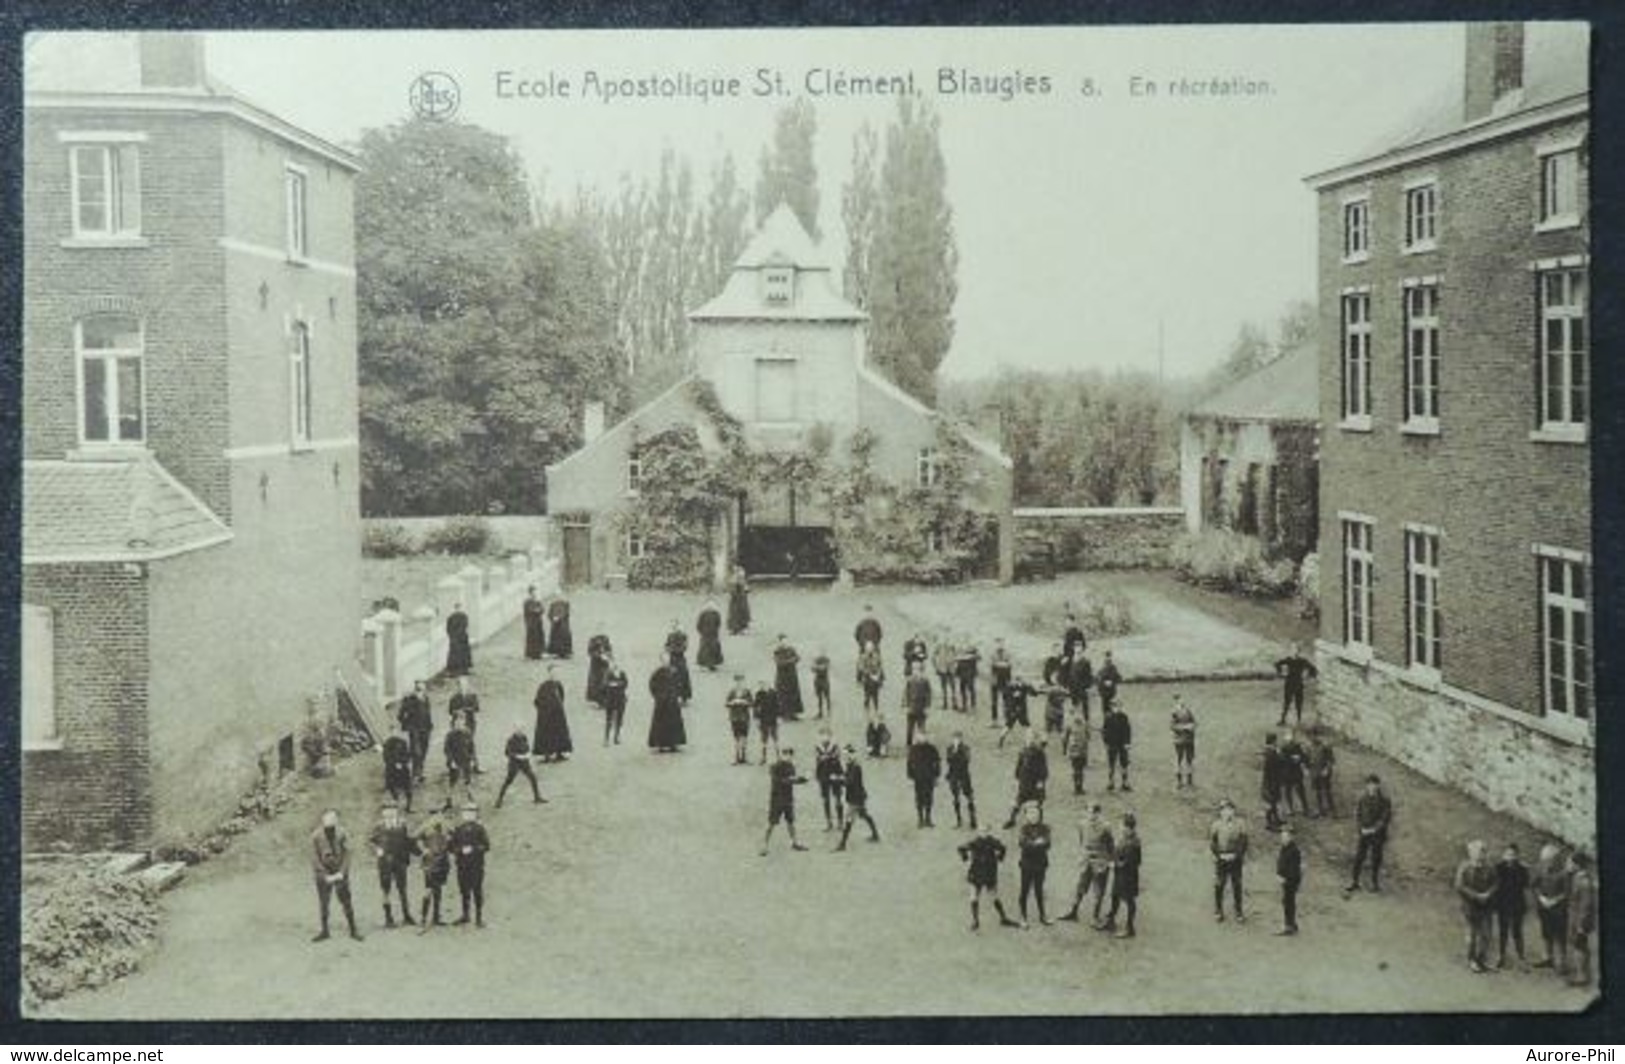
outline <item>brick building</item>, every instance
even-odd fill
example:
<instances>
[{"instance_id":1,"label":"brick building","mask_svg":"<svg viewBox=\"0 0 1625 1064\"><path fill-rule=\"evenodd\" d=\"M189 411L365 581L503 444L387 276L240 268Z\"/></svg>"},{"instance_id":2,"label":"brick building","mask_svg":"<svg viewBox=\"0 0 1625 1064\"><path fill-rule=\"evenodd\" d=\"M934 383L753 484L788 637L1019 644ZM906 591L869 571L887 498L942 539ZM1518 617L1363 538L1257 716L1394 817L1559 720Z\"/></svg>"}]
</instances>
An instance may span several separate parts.
<instances>
[{"instance_id":1,"label":"brick building","mask_svg":"<svg viewBox=\"0 0 1625 1064\"><path fill-rule=\"evenodd\" d=\"M832 455L841 456L854 433L865 428L874 433L873 469L892 483L926 485L935 479L939 427L958 434L974 466L972 506L998 519L998 556L990 560L990 573L1008 581L1013 567L1012 464L998 447L959 425L946 426L941 416L866 365L865 314L837 295L831 267L790 209L782 205L766 219L733 268L721 294L688 315L694 331L694 368L688 376L605 432L598 432L601 415L589 414L585 447L547 469L548 509L562 524L566 581L579 582L621 575L643 547L617 520L637 494L640 471L636 441L677 425L693 425L705 447L720 447L715 427L696 398L695 383L707 384L723 410L740 423L749 447L766 450L800 447L817 431L829 441ZM787 565L805 575L834 575L827 510L817 494L778 484L740 501L737 514L716 531L714 569L719 576L736 560L752 574L782 575Z\"/></svg>"},{"instance_id":2,"label":"brick building","mask_svg":"<svg viewBox=\"0 0 1625 1064\"><path fill-rule=\"evenodd\" d=\"M1467 26L1463 89L1380 150L1307 179L1319 196L1322 444L1322 712L1330 722L1425 773L1572 841L1587 842L1595 835L1594 705L1591 692L1591 533L1587 324L1588 83L1586 27L1562 24L1475 24Z\"/></svg>"},{"instance_id":3,"label":"brick building","mask_svg":"<svg viewBox=\"0 0 1625 1064\"><path fill-rule=\"evenodd\" d=\"M1269 551L1299 561L1316 547L1318 532L1319 351L1317 345L1307 342L1194 405L1182 419L1180 447L1181 501L1189 532L1218 527L1258 537Z\"/></svg>"},{"instance_id":4,"label":"brick building","mask_svg":"<svg viewBox=\"0 0 1625 1064\"><path fill-rule=\"evenodd\" d=\"M255 106L209 76L200 38L182 34L55 34L31 40L25 75L23 349L23 823L26 845L141 846L217 823L302 718L307 697L331 685L335 665L355 656L360 538L352 188L353 156Z\"/></svg>"}]
</instances>

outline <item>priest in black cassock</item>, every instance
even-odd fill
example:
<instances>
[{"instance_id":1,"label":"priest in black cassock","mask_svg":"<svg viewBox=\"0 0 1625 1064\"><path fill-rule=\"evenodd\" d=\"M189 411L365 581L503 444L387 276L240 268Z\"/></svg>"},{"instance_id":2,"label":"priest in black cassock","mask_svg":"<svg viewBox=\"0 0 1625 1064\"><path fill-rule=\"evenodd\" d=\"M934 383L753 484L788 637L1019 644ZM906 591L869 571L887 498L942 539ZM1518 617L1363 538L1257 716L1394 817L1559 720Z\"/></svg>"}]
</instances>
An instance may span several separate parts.
<instances>
[{"instance_id":1,"label":"priest in black cassock","mask_svg":"<svg viewBox=\"0 0 1625 1064\"><path fill-rule=\"evenodd\" d=\"M683 720L682 705L678 692L678 678L673 666L669 661L654 671L649 682L649 687L654 703L647 745L658 752L674 752L686 743L686 731Z\"/></svg>"},{"instance_id":2,"label":"priest in black cassock","mask_svg":"<svg viewBox=\"0 0 1625 1064\"><path fill-rule=\"evenodd\" d=\"M547 761L562 760L574 751L565 706L565 692L562 684L556 679L554 667L548 666L546 679L540 684L535 695L536 721L532 750L535 755Z\"/></svg>"},{"instance_id":3,"label":"priest in black cassock","mask_svg":"<svg viewBox=\"0 0 1625 1064\"><path fill-rule=\"evenodd\" d=\"M687 661L688 637L674 618L664 642L664 650L666 662L672 670L676 695L681 703L685 704L692 699L692 687Z\"/></svg>"},{"instance_id":4,"label":"priest in black cassock","mask_svg":"<svg viewBox=\"0 0 1625 1064\"><path fill-rule=\"evenodd\" d=\"M557 658L569 659L573 652L573 643L569 619L570 607L569 601L561 597L553 600L548 609L548 619L551 625L548 643L548 653Z\"/></svg>"},{"instance_id":5,"label":"priest in black cassock","mask_svg":"<svg viewBox=\"0 0 1625 1064\"><path fill-rule=\"evenodd\" d=\"M696 629L699 636L699 646L696 661L700 667L713 671L724 663L724 659L720 639L722 619L716 604L712 601L707 601L696 621Z\"/></svg>"},{"instance_id":6,"label":"priest in black cassock","mask_svg":"<svg viewBox=\"0 0 1625 1064\"><path fill-rule=\"evenodd\" d=\"M530 660L539 660L544 655L546 648L544 605L538 595L536 586L532 585L528 589L522 608L524 623L524 649L525 657Z\"/></svg>"},{"instance_id":7,"label":"priest in black cassock","mask_svg":"<svg viewBox=\"0 0 1625 1064\"><path fill-rule=\"evenodd\" d=\"M778 697L779 714L781 718L792 720L799 718L804 711L798 672L799 654L787 641L787 637L780 633L773 653L776 671L775 686Z\"/></svg>"},{"instance_id":8,"label":"priest in black cassock","mask_svg":"<svg viewBox=\"0 0 1625 1064\"><path fill-rule=\"evenodd\" d=\"M469 619L460 602L454 604L454 608L447 618L445 627L448 643L445 671L447 675L455 677L465 675L472 670L472 657L469 633Z\"/></svg>"}]
</instances>

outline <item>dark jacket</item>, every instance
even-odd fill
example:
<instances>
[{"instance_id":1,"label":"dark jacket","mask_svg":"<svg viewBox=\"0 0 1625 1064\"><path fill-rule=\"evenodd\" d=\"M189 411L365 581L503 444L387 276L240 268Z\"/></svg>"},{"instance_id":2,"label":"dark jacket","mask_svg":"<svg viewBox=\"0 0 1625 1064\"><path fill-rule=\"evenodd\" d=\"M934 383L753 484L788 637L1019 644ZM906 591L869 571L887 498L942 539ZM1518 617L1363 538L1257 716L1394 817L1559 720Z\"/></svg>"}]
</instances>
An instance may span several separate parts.
<instances>
[{"instance_id":1,"label":"dark jacket","mask_svg":"<svg viewBox=\"0 0 1625 1064\"><path fill-rule=\"evenodd\" d=\"M851 759L844 766L844 787L846 799L849 805L858 806L864 804L867 798L867 791L863 776L862 764L855 759Z\"/></svg>"},{"instance_id":2,"label":"dark jacket","mask_svg":"<svg viewBox=\"0 0 1625 1064\"><path fill-rule=\"evenodd\" d=\"M1048 775L1048 766L1047 757L1042 747L1031 746L1023 748L1017 758L1014 774L1021 792L1031 791L1042 794Z\"/></svg>"},{"instance_id":3,"label":"dark jacket","mask_svg":"<svg viewBox=\"0 0 1625 1064\"><path fill-rule=\"evenodd\" d=\"M491 845L488 833L484 825L477 821L460 821L450 832L450 847L453 858L460 867L481 864Z\"/></svg>"},{"instance_id":4,"label":"dark jacket","mask_svg":"<svg viewBox=\"0 0 1625 1064\"><path fill-rule=\"evenodd\" d=\"M405 731L410 732L426 733L434 730L430 706L427 698L414 692L406 695L401 699L397 711L397 719Z\"/></svg>"},{"instance_id":5,"label":"dark jacket","mask_svg":"<svg viewBox=\"0 0 1625 1064\"><path fill-rule=\"evenodd\" d=\"M1278 676L1284 676L1288 689L1298 689L1304 686L1306 676L1312 678L1318 676L1318 671L1312 662L1300 655L1283 657L1273 664Z\"/></svg>"},{"instance_id":6,"label":"dark jacket","mask_svg":"<svg viewBox=\"0 0 1625 1064\"><path fill-rule=\"evenodd\" d=\"M908 748L907 775L918 786L934 785L941 774L941 755L937 747L929 742L918 742Z\"/></svg>"},{"instance_id":7,"label":"dark jacket","mask_svg":"<svg viewBox=\"0 0 1625 1064\"><path fill-rule=\"evenodd\" d=\"M1379 791L1377 794L1362 793L1356 803L1355 814L1356 823L1361 833L1373 835L1380 841L1385 840L1390 824L1393 806L1387 796Z\"/></svg>"},{"instance_id":8,"label":"dark jacket","mask_svg":"<svg viewBox=\"0 0 1625 1064\"><path fill-rule=\"evenodd\" d=\"M1276 864L1276 873L1285 885L1295 888L1302 883L1302 851L1295 840L1282 845L1279 851Z\"/></svg>"},{"instance_id":9,"label":"dark jacket","mask_svg":"<svg viewBox=\"0 0 1625 1064\"><path fill-rule=\"evenodd\" d=\"M1130 746L1132 739L1132 727L1127 714L1121 711L1115 710L1105 716L1101 729L1102 742L1109 747L1121 747Z\"/></svg>"},{"instance_id":10,"label":"dark jacket","mask_svg":"<svg viewBox=\"0 0 1625 1064\"><path fill-rule=\"evenodd\" d=\"M1530 869L1520 860L1515 858L1511 860L1502 859L1496 865L1497 883L1496 906L1499 911L1511 915L1520 915L1527 911L1527 894L1530 882Z\"/></svg>"},{"instance_id":11,"label":"dark jacket","mask_svg":"<svg viewBox=\"0 0 1625 1064\"><path fill-rule=\"evenodd\" d=\"M1115 698L1118 688L1123 680L1115 662L1108 662L1102 669L1096 681L1102 698L1109 701Z\"/></svg>"},{"instance_id":12,"label":"dark jacket","mask_svg":"<svg viewBox=\"0 0 1625 1064\"><path fill-rule=\"evenodd\" d=\"M965 784L970 782L970 748L963 742L951 742L945 750L946 778L951 782Z\"/></svg>"},{"instance_id":13,"label":"dark jacket","mask_svg":"<svg viewBox=\"0 0 1625 1064\"><path fill-rule=\"evenodd\" d=\"M379 821L373 828L369 836L369 842L373 848L379 865L390 867L406 867L419 849L409 829L403 821L392 828Z\"/></svg>"},{"instance_id":14,"label":"dark jacket","mask_svg":"<svg viewBox=\"0 0 1625 1064\"><path fill-rule=\"evenodd\" d=\"M930 680L923 676L911 676L906 682L904 690L904 704L910 715L921 716L930 708L932 696L932 686Z\"/></svg>"},{"instance_id":15,"label":"dark jacket","mask_svg":"<svg viewBox=\"0 0 1625 1064\"><path fill-rule=\"evenodd\" d=\"M1113 868L1112 891L1114 897L1126 899L1136 898L1140 890L1140 869L1142 857L1142 848L1139 836L1133 829L1125 828L1118 836L1113 857Z\"/></svg>"},{"instance_id":16,"label":"dark jacket","mask_svg":"<svg viewBox=\"0 0 1625 1064\"><path fill-rule=\"evenodd\" d=\"M387 737L383 742L382 753L386 774L395 774L410 773L412 766L409 742L405 737L395 734Z\"/></svg>"},{"instance_id":17,"label":"dark jacket","mask_svg":"<svg viewBox=\"0 0 1625 1064\"><path fill-rule=\"evenodd\" d=\"M854 636L860 650L866 645L872 643L878 648L882 638L882 627L878 619L871 616L866 616L857 623L854 632Z\"/></svg>"},{"instance_id":18,"label":"dark jacket","mask_svg":"<svg viewBox=\"0 0 1625 1064\"><path fill-rule=\"evenodd\" d=\"M996 880L998 865L1005 857L1006 849L1003 843L993 835L980 835L957 847L962 861L969 861L968 879L975 883L990 883Z\"/></svg>"},{"instance_id":19,"label":"dark jacket","mask_svg":"<svg viewBox=\"0 0 1625 1064\"><path fill-rule=\"evenodd\" d=\"M1021 826L1019 834L1020 862L1021 867L1030 869L1047 867L1049 863L1049 854L1052 842L1052 829L1048 824L1040 823L1034 824L1028 823Z\"/></svg>"},{"instance_id":20,"label":"dark jacket","mask_svg":"<svg viewBox=\"0 0 1625 1064\"><path fill-rule=\"evenodd\" d=\"M530 742L524 734L516 732L510 735L505 745L505 754L511 760L517 761L525 759L530 753Z\"/></svg>"}]
</instances>

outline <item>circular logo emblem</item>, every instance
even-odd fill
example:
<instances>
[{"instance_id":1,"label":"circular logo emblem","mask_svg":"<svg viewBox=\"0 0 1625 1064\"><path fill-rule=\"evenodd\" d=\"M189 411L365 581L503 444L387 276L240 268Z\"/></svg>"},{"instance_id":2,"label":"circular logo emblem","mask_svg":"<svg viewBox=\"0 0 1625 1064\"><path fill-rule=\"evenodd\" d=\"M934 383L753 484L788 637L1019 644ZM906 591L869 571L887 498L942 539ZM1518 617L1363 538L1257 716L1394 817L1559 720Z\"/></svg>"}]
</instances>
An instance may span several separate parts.
<instances>
[{"instance_id":1,"label":"circular logo emblem","mask_svg":"<svg viewBox=\"0 0 1625 1064\"><path fill-rule=\"evenodd\" d=\"M460 88L456 80L447 73L430 71L419 75L411 84L409 90L409 102L412 112L418 117L436 120L447 120L455 114L460 104Z\"/></svg>"}]
</instances>

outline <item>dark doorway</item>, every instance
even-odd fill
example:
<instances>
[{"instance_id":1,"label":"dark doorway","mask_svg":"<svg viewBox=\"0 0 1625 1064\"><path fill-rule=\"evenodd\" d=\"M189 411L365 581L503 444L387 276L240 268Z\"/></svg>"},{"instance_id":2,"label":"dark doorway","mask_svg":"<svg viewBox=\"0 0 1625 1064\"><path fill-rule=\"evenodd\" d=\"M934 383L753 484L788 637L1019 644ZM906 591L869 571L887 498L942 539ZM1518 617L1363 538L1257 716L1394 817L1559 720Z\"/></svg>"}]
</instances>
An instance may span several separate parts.
<instances>
[{"instance_id":1,"label":"dark doorway","mask_svg":"<svg viewBox=\"0 0 1625 1064\"><path fill-rule=\"evenodd\" d=\"M591 582L591 530L589 525L566 525L563 530L563 564L562 583L566 586L580 586Z\"/></svg>"}]
</instances>

